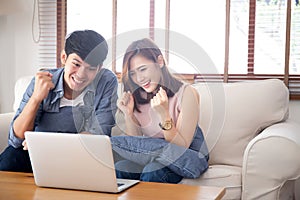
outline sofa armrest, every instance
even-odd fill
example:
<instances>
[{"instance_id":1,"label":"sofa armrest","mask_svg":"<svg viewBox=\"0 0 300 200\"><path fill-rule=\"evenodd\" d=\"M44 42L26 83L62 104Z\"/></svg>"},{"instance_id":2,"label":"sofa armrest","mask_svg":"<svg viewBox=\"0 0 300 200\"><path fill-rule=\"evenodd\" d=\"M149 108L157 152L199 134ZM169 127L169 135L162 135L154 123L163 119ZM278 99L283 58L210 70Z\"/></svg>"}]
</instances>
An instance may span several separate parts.
<instances>
[{"instance_id":1,"label":"sofa armrest","mask_svg":"<svg viewBox=\"0 0 300 200\"><path fill-rule=\"evenodd\" d=\"M249 143L244 153L242 173L242 199L279 199L279 193L282 194L282 192L289 195L293 195L294 189L293 185L288 185L287 188L285 184L291 183L295 180L300 177L300 125L290 121L280 122L265 129Z\"/></svg>"},{"instance_id":2,"label":"sofa armrest","mask_svg":"<svg viewBox=\"0 0 300 200\"><path fill-rule=\"evenodd\" d=\"M1 113L0 116L0 152L1 152L7 147L8 141L8 134L11 121L15 114L14 112L9 112L11 113Z\"/></svg>"}]
</instances>

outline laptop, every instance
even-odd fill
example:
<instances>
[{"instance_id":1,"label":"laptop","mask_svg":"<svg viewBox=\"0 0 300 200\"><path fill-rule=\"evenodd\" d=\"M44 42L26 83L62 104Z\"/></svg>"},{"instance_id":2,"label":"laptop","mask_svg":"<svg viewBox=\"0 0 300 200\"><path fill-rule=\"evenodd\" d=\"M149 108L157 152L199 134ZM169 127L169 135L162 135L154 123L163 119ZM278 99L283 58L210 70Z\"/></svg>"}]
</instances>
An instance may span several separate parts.
<instances>
[{"instance_id":1,"label":"laptop","mask_svg":"<svg viewBox=\"0 0 300 200\"><path fill-rule=\"evenodd\" d=\"M105 135L96 135L80 134L60 133L38 132L27 131L25 134L25 138L27 143L29 155L33 171L35 183L37 186L44 187L61 188L68 189L83 190L114 193L118 193L138 183L140 180L117 179L115 172L114 162L110 138Z\"/></svg>"}]
</instances>

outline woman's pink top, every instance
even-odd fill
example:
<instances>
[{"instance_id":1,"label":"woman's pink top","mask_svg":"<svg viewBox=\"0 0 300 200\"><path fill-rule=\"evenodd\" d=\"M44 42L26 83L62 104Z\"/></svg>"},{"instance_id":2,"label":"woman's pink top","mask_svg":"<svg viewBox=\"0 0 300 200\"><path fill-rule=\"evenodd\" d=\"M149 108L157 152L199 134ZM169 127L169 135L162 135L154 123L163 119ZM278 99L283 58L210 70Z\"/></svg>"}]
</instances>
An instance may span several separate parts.
<instances>
[{"instance_id":1,"label":"woman's pink top","mask_svg":"<svg viewBox=\"0 0 300 200\"><path fill-rule=\"evenodd\" d=\"M151 108L150 103L146 104L140 105L138 107L141 112L134 111L134 115L140 124L143 135L146 136L160 138L164 138L163 132L161 128L159 126L159 122L160 124L161 120L158 114L152 109ZM183 84L175 94L173 97L169 98L169 112L175 126L176 126L177 121L179 114L181 111L181 102L184 90L187 85L188 84Z\"/></svg>"}]
</instances>

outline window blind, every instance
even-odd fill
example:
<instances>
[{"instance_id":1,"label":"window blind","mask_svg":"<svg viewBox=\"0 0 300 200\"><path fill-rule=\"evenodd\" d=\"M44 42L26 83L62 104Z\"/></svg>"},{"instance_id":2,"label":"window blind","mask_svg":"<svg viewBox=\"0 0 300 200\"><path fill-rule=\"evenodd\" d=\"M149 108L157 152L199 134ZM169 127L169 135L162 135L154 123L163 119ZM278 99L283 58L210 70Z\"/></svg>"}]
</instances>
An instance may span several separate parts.
<instances>
[{"instance_id":1,"label":"window blind","mask_svg":"<svg viewBox=\"0 0 300 200\"><path fill-rule=\"evenodd\" d=\"M220 77L226 82L234 82L246 80L250 81L255 80L273 78L278 78L285 82L290 92L291 99L300 99L300 31L299 6L297 6L293 0L281 1L264 0L260 1L256 0L226 0L226 20L227 18L225 27L227 36L225 34L225 45L224 74L195 74L195 81L218 81ZM233 44L238 42L238 45Z\"/></svg>"},{"instance_id":2,"label":"window blind","mask_svg":"<svg viewBox=\"0 0 300 200\"><path fill-rule=\"evenodd\" d=\"M300 6L297 1L296 3L291 2L291 21L290 42L290 52L289 73L289 88L291 96L294 99L300 99L300 69L299 71L300 65Z\"/></svg>"},{"instance_id":3,"label":"window blind","mask_svg":"<svg viewBox=\"0 0 300 200\"><path fill-rule=\"evenodd\" d=\"M66 0L59 0L55 1L51 0L38 0L38 14L40 34L40 39L38 43L38 62L40 68L52 68L61 67L60 58L60 53L62 49L65 36L65 27L66 25L65 20Z\"/></svg>"}]
</instances>

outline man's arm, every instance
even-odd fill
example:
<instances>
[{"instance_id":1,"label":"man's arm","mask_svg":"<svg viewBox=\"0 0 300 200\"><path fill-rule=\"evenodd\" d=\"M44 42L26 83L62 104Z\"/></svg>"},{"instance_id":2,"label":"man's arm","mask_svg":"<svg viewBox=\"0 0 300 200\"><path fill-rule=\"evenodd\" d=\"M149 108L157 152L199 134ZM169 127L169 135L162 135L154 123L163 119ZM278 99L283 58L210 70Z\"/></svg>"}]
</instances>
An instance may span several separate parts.
<instances>
[{"instance_id":1,"label":"man's arm","mask_svg":"<svg viewBox=\"0 0 300 200\"><path fill-rule=\"evenodd\" d=\"M36 74L35 79L34 90L31 97L29 99L23 110L20 114L15 120L13 124L13 128L15 135L19 138L24 139L24 135L25 131L32 130L33 130L35 117L37 112L39 108L40 103L46 98L50 90L54 88L54 84L52 82L52 74L49 72L43 72L41 71Z\"/></svg>"},{"instance_id":2,"label":"man's arm","mask_svg":"<svg viewBox=\"0 0 300 200\"><path fill-rule=\"evenodd\" d=\"M24 135L25 131L32 130L34 129L34 124L36 117L36 115L40 107L40 105L44 98L46 98L49 92L54 86L51 80L53 75L48 72L38 72L35 77L31 82L26 91L24 95L19 108L11 124L9 135L9 144L15 147L20 147L22 142L25 137Z\"/></svg>"}]
</instances>

